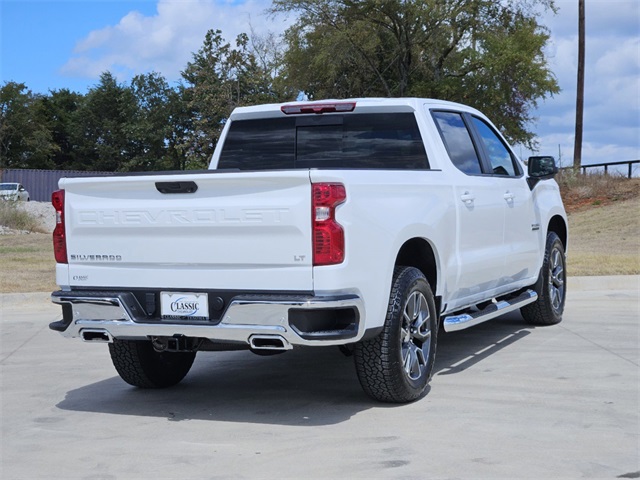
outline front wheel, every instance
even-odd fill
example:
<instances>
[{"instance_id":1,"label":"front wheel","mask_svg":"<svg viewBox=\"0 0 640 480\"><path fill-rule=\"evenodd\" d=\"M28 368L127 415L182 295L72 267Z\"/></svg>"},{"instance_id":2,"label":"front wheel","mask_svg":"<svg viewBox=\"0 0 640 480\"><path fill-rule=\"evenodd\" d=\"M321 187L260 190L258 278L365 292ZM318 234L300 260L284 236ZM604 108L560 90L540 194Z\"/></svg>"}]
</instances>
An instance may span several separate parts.
<instances>
[{"instance_id":1,"label":"front wheel","mask_svg":"<svg viewBox=\"0 0 640 480\"><path fill-rule=\"evenodd\" d=\"M383 331L375 338L355 344L354 355L357 373L364 391L373 398L382 402L403 403L418 399L425 393L432 374L436 351L438 324L434 298L430 287L425 277L418 269L411 267L396 267Z\"/></svg>"},{"instance_id":2,"label":"front wheel","mask_svg":"<svg viewBox=\"0 0 640 480\"><path fill-rule=\"evenodd\" d=\"M537 290L538 298L535 302L521 308L521 314L528 323L535 325L553 325L561 322L566 298L566 258L562 242L555 232L549 232L547 237L545 255Z\"/></svg>"},{"instance_id":3,"label":"front wheel","mask_svg":"<svg viewBox=\"0 0 640 480\"><path fill-rule=\"evenodd\" d=\"M159 352L154 349L150 341L139 341L114 339L113 343L109 343L109 350L113 364L121 378L131 385L142 388L164 388L178 384L188 373L194 361L196 352Z\"/></svg>"}]
</instances>

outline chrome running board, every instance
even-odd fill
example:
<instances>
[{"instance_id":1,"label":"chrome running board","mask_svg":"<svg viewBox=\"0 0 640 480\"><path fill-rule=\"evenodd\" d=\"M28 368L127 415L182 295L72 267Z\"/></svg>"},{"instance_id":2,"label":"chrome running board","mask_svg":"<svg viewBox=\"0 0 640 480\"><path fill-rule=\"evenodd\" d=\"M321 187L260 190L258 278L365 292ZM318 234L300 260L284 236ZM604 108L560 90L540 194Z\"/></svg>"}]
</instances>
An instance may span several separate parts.
<instances>
[{"instance_id":1,"label":"chrome running board","mask_svg":"<svg viewBox=\"0 0 640 480\"><path fill-rule=\"evenodd\" d=\"M479 324L520 308L537 300L538 296L536 292L532 290L526 290L525 292L514 298L507 300L502 300L491 304L481 311L450 316L445 317L443 321L444 328L446 332L451 332L465 329Z\"/></svg>"}]
</instances>

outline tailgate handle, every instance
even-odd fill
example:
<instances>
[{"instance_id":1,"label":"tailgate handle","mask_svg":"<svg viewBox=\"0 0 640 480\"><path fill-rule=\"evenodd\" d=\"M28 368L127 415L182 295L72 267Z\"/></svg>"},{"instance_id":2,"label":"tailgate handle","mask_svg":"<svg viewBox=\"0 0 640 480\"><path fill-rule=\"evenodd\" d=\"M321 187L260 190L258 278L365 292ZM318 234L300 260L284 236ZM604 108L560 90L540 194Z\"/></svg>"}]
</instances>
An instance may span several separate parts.
<instances>
[{"instance_id":1,"label":"tailgate handle","mask_svg":"<svg viewBox=\"0 0 640 480\"><path fill-rule=\"evenodd\" d=\"M197 191L198 187L196 183L192 181L180 181L176 182L156 182L155 184L156 188L160 193L165 194L177 194L194 193Z\"/></svg>"}]
</instances>

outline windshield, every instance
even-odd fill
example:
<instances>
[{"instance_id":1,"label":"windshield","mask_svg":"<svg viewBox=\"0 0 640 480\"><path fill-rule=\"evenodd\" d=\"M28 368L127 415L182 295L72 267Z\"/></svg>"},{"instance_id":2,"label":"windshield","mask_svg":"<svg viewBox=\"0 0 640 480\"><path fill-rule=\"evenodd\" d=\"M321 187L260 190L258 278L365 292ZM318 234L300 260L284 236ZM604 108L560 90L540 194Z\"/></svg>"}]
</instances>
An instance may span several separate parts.
<instances>
[{"instance_id":1,"label":"windshield","mask_svg":"<svg viewBox=\"0 0 640 480\"><path fill-rule=\"evenodd\" d=\"M18 190L18 184L12 183L2 183L4 184L0 184L0 190Z\"/></svg>"}]
</instances>

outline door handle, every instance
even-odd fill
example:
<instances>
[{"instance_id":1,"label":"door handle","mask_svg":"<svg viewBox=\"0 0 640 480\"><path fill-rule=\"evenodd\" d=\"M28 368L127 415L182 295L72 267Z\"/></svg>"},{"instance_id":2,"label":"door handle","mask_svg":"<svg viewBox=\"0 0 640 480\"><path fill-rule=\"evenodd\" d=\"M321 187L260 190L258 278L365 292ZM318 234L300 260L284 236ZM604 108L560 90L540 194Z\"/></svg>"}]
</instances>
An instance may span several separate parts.
<instances>
[{"instance_id":1,"label":"door handle","mask_svg":"<svg viewBox=\"0 0 640 480\"><path fill-rule=\"evenodd\" d=\"M461 199L467 206L473 204L473 203L475 199L475 195L474 195L467 191L466 191L461 195Z\"/></svg>"},{"instance_id":2,"label":"door handle","mask_svg":"<svg viewBox=\"0 0 640 480\"><path fill-rule=\"evenodd\" d=\"M504 194L504 199L508 202L510 202L514 200L515 196L514 194L508 191Z\"/></svg>"}]
</instances>

